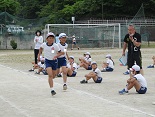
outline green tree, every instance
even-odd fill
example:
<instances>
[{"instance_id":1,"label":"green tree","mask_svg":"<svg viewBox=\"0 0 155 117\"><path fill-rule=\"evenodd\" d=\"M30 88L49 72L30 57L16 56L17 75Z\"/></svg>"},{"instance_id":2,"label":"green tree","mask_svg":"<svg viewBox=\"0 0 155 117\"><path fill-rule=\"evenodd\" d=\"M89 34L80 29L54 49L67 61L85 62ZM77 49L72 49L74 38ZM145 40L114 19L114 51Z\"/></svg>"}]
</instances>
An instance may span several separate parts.
<instances>
[{"instance_id":1,"label":"green tree","mask_svg":"<svg viewBox=\"0 0 155 117\"><path fill-rule=\"evenodd\" d=\"M0 3L0 11L5 12L5 11L11 14L17 14L20 8L20 3L16 0L1 0Z\"/></svg>"}]
</instances>

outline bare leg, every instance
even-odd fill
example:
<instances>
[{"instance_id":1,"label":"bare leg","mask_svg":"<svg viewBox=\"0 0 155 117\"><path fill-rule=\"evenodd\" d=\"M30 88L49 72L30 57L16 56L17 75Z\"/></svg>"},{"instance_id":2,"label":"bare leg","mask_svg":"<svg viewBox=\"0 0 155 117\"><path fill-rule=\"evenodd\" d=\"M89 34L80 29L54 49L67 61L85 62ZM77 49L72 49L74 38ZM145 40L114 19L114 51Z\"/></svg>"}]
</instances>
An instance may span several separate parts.
<instances>
[{"instance_id":1,"label":"bare leg","mask_svg":"<svg viewBox=\"0 0 155 117\"><path fill-rule=\"evenodd\" d=\"M48 67L49 68L46 68L48 75L48 80L50 88L53 88L53 77L54 79L52 68Z\"/></svg>"},{"instance_id":2,"label":"bare leg","mask_svg":"<svg viewBox=\"0 0 155 117\"><path fill-rule=\"evenodd\" d=\"M66 68L67 73L70 77L73 73L73 72L70 68Z\"/></svg>"},{"instance_id":3,"label":"bare leg","mask_svg":"<svg viewBox=\"0 0 155 117\"><path fill-rule=\"evenodd\" d=\"M136 90L138 90L142 87L141 86L137 80L134 81L129 83L128 84L127 89L129 90L133 87L135 87Z\"/></svg>"},{"instance_id":4,"label":"bare leg","mask_svg":"<svg viewBox=\"0 0 155 117\"><path fill-rule=\"evenodd\" d=\"M64 84L66 84L67 80L67 71L66 66L62 66L63 79Z\"/></svg>"}]
</instances>

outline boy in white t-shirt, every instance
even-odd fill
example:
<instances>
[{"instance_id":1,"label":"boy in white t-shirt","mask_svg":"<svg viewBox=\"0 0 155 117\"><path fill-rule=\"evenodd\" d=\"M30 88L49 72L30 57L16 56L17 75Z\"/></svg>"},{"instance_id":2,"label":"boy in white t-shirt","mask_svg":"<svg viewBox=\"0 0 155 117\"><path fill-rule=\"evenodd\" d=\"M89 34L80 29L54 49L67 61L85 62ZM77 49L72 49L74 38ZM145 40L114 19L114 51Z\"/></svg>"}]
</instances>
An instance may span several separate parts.
<instances>
[{"instance_id":1,"label":"boy in white t-shirt","mask_svg":"<svg viewBox=\"0 0 155 117\"><path fill-rule=\"evenodd\" d=\"M102 76L101 71L97 68L97 64L94 60L91 64L92 68L92 71L88 74L85 75L86 79L87 80L84 80L80 81L81 84L88 83L88 79L89 80L92 78L93 79L95 83L101 83L102 81Z\"/></svg>"},{"instance_id":2,"label":"boy in white t-shirt","mask_svg":"<svg viewBox=\"0 0 155 117\"><path fill-rule=\"evenodd\" d=\"M72 46L71 50L73 50L74 44L78 49L79 51L79 47L77 45L76 39L74 34L72 37Z\"/></svg>"},{"instance_id":3,"label":"boy in white t-shirt","mask_svg":"<svg viewBox=\"0 0 155 117\"><path fill-rule=\"evenodd\" d=\"M113 62L112 58L110 54L107 54L106 57L107 61L105 63L104 61L102 66L103 70L102 68L101 72L112 72L114 69L114 60Z\"/></svg>"},{"instance_id":4,"label":"boy in white t-shirt","mask_svg":"<svg viewBox=\"0 0 155 117\"><path fill-rule=\"evenodd\" d=\"M69 59L69 63L67 65L67 76L70 77L75 77L77 73L77 65L74 61L74 56L70 56Z\"/></svg>"},{"instance_id":5,"label":"boy in white t-shirt","mask_svg":"<svg viewBox=\"0 0 155 117\"><path fill-rule=\"evenodd\" d=\"M50 33L47 34L46 39L47 42L45 42L41 45L38 56L38 61L40 61L40 56L42 53L44 49L45 64L46 68L46 70L48 75L48 79L49 85L51 89L51 92L52 96L56 94L55 90L54 92L53 84L53 80L55 77L56 76L57 62L58 61L57 58L63 54L60 49L58 45L55 42L54 44L55 36L54 34L50 32Z\"/></svg>"},{"instance_id":6,"label":"boy in white t-shirt","mask_svg":"<svg viewBox=\"0 0 155 117\"><path fill-rule=\"evenodd\" d=\"M60 32L59 37L60 42L56 44L59 46L59 47L62 53L63 51L63 54L62 55L58 57L57 72L57 76L60 72L60 67L63 75L63 77L62 75L63 79L63 83L64 82L63 86L63 90L67 90L67 74L66 69L67 63L66 59L68 59L69 58L67 52L68 44L66 43L67 35L65 33L61 33Z\"/></svg>"},{"instance_id":7,"label":"boy in white t-shirt","mask_svg":"<svg viewBox=\"0 0 155 117\"><path fill-rule=\"evenodd\" d=\"M128 94L128 90L129 90L134 87L135 87L137 93L140 94L145 94L147 90L147 84L146 80L140 73L140 67L137 65L133 65L131 69L130 67L130 72L133 72L131 73L130 73L130 77L127 81L128 84L126 86L123 90L119 91L120 96L121 95L124 94Z\"/></svg>"}]
</instances>

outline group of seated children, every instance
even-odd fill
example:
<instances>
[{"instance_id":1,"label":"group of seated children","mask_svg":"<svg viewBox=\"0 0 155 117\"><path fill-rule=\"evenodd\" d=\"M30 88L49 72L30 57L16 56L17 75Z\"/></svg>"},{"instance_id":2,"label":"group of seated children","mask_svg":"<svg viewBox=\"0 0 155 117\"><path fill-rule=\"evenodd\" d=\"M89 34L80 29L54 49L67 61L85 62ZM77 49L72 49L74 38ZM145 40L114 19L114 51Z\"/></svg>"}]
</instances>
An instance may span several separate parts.
<instances>
[{"instance_id":1,"label":"group of seated children","mask_svg":"<svg viewBox=\"0 0 155 117\"><path fill-rule=\"evenodd\" d=\"M66 70L68 78L69 77L75 77L77 73L77 69L80 67L82 67L86 69L87 70L92 70L92 71L85 75L85 79L79 82L82 84L88 83L88 80L93 79L94 82L97 83L101 83L102 81L102 76L101 72L112 72L114 69L114 62L110 54L107 54L105 58L106 58L106 62L103 62L102 68L104 69L100 70L97 65L96 61L93 61L93 63L89 52L86 52L83 58L79 58L80 64L81 65L77 65L74 61L74 56L69 56L67 66L66 65L67 69ZM140 67L137 65L133 65L131 69L130 67L131 74L130 77L127 81L127 85L126 86L123 90L119 91L120 96L121 95L124 94L128 94L129 90L134 87L135 87L137 93L140 94L145 94L147 90L147 83L145 79L140 73ZM39 74L44 71L45 73L45 67L44 63L45 59L44 57L40 56L40 61L37 66L35 65L32 67L34 68L28 71L35 71L33 70L38 69L38 72L35 73ZM155 63L155 57L153 56L152 58L154 62ZM155 64L154 64L153 63L152 67L147 67L149 68L153 68Z\"/></svg>"}]
</instances>

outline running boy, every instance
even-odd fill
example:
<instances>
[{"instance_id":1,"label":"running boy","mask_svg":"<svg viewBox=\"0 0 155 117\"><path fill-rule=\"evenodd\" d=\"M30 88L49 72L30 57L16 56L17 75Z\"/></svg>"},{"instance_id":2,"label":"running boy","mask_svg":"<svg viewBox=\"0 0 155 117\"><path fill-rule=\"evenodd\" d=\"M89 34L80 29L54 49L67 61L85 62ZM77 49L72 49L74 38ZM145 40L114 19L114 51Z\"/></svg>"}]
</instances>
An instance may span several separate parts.
<instances>
[{"instance_id":1,"label":"running boy","mask_svg":"<svg viewBox=\"0 0 155 117\"><path fill-rule=\"evenodd\" d=\"M129 79L127 80L127 84L125 88L123 90L119 91L119 93L120 95L125 94L129 93L128 92L128 90L129 90L134 87L135 87L137 93L138 91L138 94L145 94L147 90L147 84L146 80L140 73L140 67L137 65L133 65L131 69L130 67L130 71L132 71L132 74L131 74ZM133 77L132 75L133 73Z\"/></svg>"},{"instance_id":2,"label":"running boy","mask_svg":"<svg viewBox=\"0 0 155 117\"><path fill-rule=\"evenodd\" d=\"M41 45L38 56L38 61L40 61L40 56L42 53L42 52L44 48L44 52L45 62L46 68L48 75L48 79L49 85L51 89L51 92L52 96L56 94L55 90L54 92L53 83L53 79L55 78L57 66L57 58L61 55L63 54L60 49L56 43L54 43L55 36L54 34L50 32L50 33L47 34L46 39L47 43L45 42Z\"/></svg>"},{"instance_id":3,"label":"running boy","mask_svg":"<svg viewBox=\"0 0 155 117\"><path fill-rule=\"evenodd\" d=\"M69 59L69 63L67 65L67 76L71 77L75 77L77 73L77 65L74 61L74 56L70 56Z\"/></svg>"},{"instance_id":4,"label":"running boy","mask_svg":"<svg viewBox=\"0 0 155 117\"><path fill-rule=\"evenodd\" d=\"M62 55L58 57L58 63L57 70L57 74L60 73L60 66L61 68L62 73L63 75L63 79L64 85L63 86L63 90L67 90L67 71L66 67L67 63L66 58L67 55L67 60L69 58L67 52L68 44L66 42L67 35L64 33L60 33L59 36L60 42L56 45L58 45L62 53L63 51L63 54Z\"/></svg>"},{"instance_id":5,"label":"running boy","mask_svg":"<svg viewBox=\"0 0 155 117\"><path fill-rule=\"evenodd\" d=\"M80 81L81 84L86 83L88 83L88 80L92 78L93 79L95 83L101 83L102 81L102 76L101 71L97 68L97 64L94 60L91 65L92 65L92 69L93 71L88 74L85 75L86 79L87 80L84 80Z\"/></svg>"},{"instance_id":6,"label":"running boy","mask_svg":"<svg viewBox=\"0 0 155 117\"><path fill-rule=\"evenodd\" d=\"M74 34L72 37L72 49L70 50L73 50L74 44L78 49L79 51L79 47L77 45L76 39Z\"/></svg>"}]
</instances>

